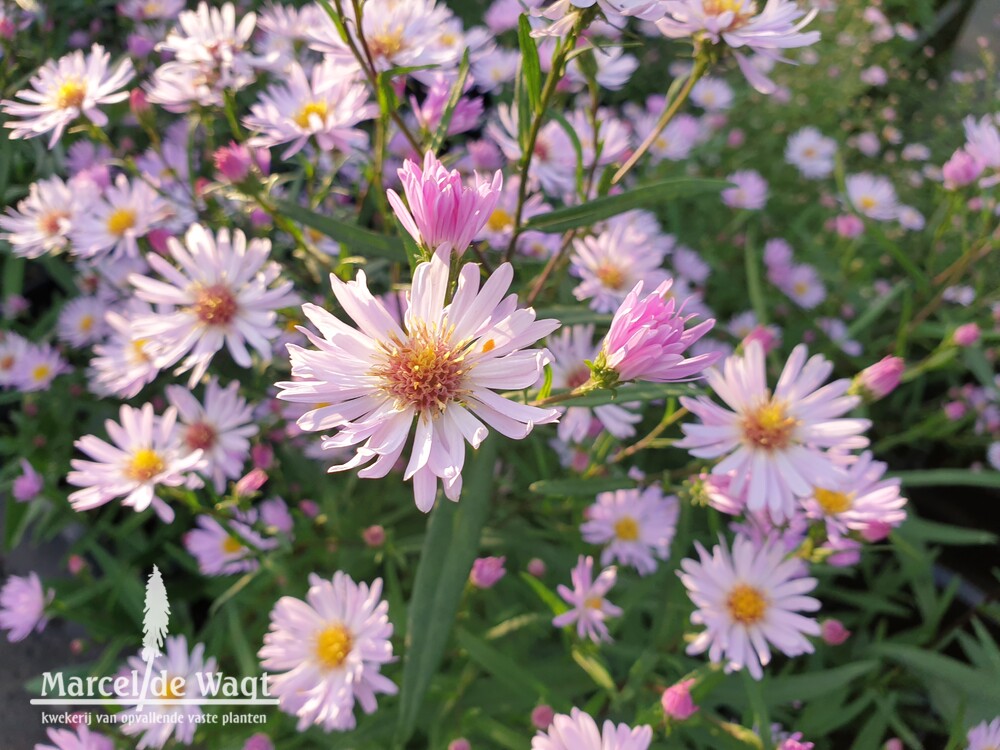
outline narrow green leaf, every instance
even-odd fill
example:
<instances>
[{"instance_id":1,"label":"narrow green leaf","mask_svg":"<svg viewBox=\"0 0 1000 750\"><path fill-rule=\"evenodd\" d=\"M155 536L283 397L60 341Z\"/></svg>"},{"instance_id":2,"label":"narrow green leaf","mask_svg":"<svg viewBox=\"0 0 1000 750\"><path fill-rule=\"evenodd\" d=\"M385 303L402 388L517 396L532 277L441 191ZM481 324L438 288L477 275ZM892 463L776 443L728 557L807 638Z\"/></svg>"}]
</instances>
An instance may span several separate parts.
<instances>
[{"instance_id":1,"label":"narrow green leaf","mask_svg":"<svg viewBox=\"0 0 1000 750\"><path fill-rule=\"evenodd\" d=\"M518 38L521 55L522 69L528 100L532 111L540 115L541 105L542 77L539 55L536 42L531 36L531 27L527 15L521 14L518 21Z\"/></svg>"},{"instance_id":2,"label":"narrow green leaf","mask_svg":"<svg viewBox=\"0 0 1000 750\"><path fill-rule=\"evenodd\" d=\"M492 437L484 442L466 469L467 480L460 502L456 503L441 499L431 514L417 571L410 603L396 737L397 744L404 745L414 731L427 689L441 662L472 564L479 549L481 531L489 514L490 502L493 492L495 460L499 441Z\"/></svg>"},{"instance_id":3,"label":"narrow green leaf","mask_svg":"<svg viewBox=\"0 0 1000 750\"><path fill-rule=\"evenodd\" d=\"M457 77L450 93L449 99L442 114L439 124L431 143L430 150L436 154L440 149L448 134L448 130L455 110L461 98L468 78L469 68L469 49L466 47L459 67Z\"/></svg>"},{"instance_id":4,"label":"narrow green leaf","mask_svg":"<svg viewBox=\"0 0 1000 750\"><path fill-rule=\"evenodd\" d=\"M620 387L613 391L609 390L599 390L565 401L566 405L591 407L611 403L624 404L634 402L642 403L680 396L697 396L702 390L693 384L677 383L640 383Z\"/></svg>"},{"instance_id":5,"label":"narrow green leaf","mask_svg":"<svg viewBox=\"0 0 1000 750\"><path fill-rule=\"evenodd\" d=\"M680 197L687 198L706 193L717 193L730 184L725 181L693 178L675 178L641 186L620 194L599 198L580 205L554 210L531 218L524 226L524 231L539 231L547 233L561 233L570 229L590 226L595 223L632 209L654 205Z\"/></svg>"},{"instance_id":6,"label":"narrow green leaf","mask_svg":"<svg viewBox=\"0 0 1000 750\"><path fill-rule=\"evenodd\" d=\"M585 671L598 686L609 692L613 693L617 692L615 682L607 668L599 658L598 656L586 653L579 644L575 644L572 648L572 657L577 664Z\"/></svg>"},{"instance_id":7,"label":"narrow green leaf","mask_svg":"<svg viewBox=\"0 0 1000 750\"><path fill-rule=\"evenodd\" d=\"M765 698L771 706L782 706L796 700L804 702L815 700L844 687L876 668L880 662L874 660L867 660L821 671L770 679L766 685Z\"/></svg>"},{"instance_id":8,"label":"narrow green leaf","mask_svg":"<svg viewBox=\"0 0 1000 750\"><path fill-rule=\"evenodd\" d=\"M519 665L509 657L467 631L459 630L456 635L457 642L468 654L470 659L509 688L516 695L533 695L540 699L545 699L550 691L546 684Z\"/></svg>"},{"instance_id":9,"label":"narrow green leaf","mask_svg":"<svg viewBox=\"0 0 1000 750\"><path fill-rule=\"evenodd\" d=\"M971 696L994 696L1000 675L993 675L984 670L976 669L950 657L914 646L898 643L883 643L872 644L870 651L874 654L886 657L907 667L933 681L946 683L954 689Z\"/></svg>"},{"instance_id":10,"label":"narrow green leaf","mask_svg":"<svg viewBox=\"0 0 1000 750\"><path fill-rule=\"evenodd\" d=\"M846 338L855 339L880 317L898 296L910 286L909 281L898 281L887 294L876 296L872 303L847 329Z\"/></svg>"},{"instance_id":11,"label":"narrow green leaf","mask_svg":"<svg viewBox=\"0 0 1000 750\"><path fill-rule=\"evenodd\" d=\"M28 517L28 512L33 503L23 503L15 501L13 497L8 497L6 501L6 507L4 519L4 550L8 552L12 550L17 546L24 531Z\"/></svg>"},{"instance_id":12,"label":"narrow green leaf","mask_svg":"<svg viewBox=\"0 0 1000 750\"><path fill-rule=\"evenodd\" d=\"M381 257L398 262L406 262L407 258L399 238L382 235L316 212L287 201L278 201L279 210L287 218L305 225L330 237L346 246L350 254L356 255Z\"/></svg>"},{"instance_id":13,"label":"narrow green leaf","mask_svg":"<svg viewBox=\"0 0 1000 750\"><path fill-rule=\"evenodd\" d=\"M952 486L973 486L1000 489L1000 472L987 470L981 471L974 471L967 469L946 469L917 470L893 472L889 476L899 478L904 486L915 487Z\"/></svg>"},{"instance_id":14,"label":"narrow green leaf","mask_svg":"<svg viewBox=\"0 0 1000 750\"><path fill-rule=\"evenodd\" d=\"M635 481L627 477L608 477L606 478L578 478L554 480L542 480L534 482L528 487L531 491L542 495L559 497L576 496L592 497L598 493L602 492L633 488L637 485Z\"/></svg>"},{"instance_id":15,"label":"narrow green leaf","mask_svg":"<svg viewBox=\"0 0 1000 750\"><path fill-rule=\"evenodd\" d=\"M527 572L521 572L520 577L534 592L538 596L540 600L548 606L554 615L559 615L565 612L569 609L568 605L554 592L538 579Z\"/></svg>"},{"instance_id":16,"label":"narrow green leaf","mask_svg":"<svg viewBox=\"0 0 1000 750\"><path fill-rule=\"evenodd\" d=\"M930 521L911 514L896 533L902 537L918 541L951 546L980 545L991 545L997 543L997 535L981 529L972 529Z\"/></svg>"}]
</instances>

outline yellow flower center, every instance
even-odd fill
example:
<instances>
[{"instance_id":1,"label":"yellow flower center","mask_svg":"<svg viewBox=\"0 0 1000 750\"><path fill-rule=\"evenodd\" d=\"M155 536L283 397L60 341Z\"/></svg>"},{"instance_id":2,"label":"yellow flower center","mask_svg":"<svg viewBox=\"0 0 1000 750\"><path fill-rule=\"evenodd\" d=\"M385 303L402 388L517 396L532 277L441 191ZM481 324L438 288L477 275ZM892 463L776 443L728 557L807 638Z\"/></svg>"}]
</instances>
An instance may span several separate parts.
<instances>
[{"instance_id":1,"label":"yellow flower center","mask_svg":"<svg viewBox=\"0 0 1000 750\"><path fill-rule=\"evenodd\" d=\"M862 209L866 211L869 211L875 208L878 202L872 197L867 195L860 197L859 204Z\"/></svg>"},{"instance_id":2,"label":"yellow flower center","mask_svg":"<svg viewBox=\"0 0 1000 750\"><path fill-rule=\"evenodd\" d=\"M603 603L602 597L593 596L586 599L585 602L585 606L591 609L600 610Z\"/></svg>"},{"instance_id":3,"label":"yellow flower center","mask_svg":"<svg viewBox=\"0 0 1000 750\"><path fill-rule=\"evenodd\" d=\"M44 381L51 373L52 367L46 364L39 364L32 370L31 374L33 381L38 382Z\"/></svg>"},{"instance_id":4,"label":"yellow flower center","mask_svg":"<svg viewBox=\"0 0 1000 750\"><path fill-rule=\"evenodd\" d=\"M128 478L137 482L148 482L165 470L165 463L162 457L152 449L144 448L134 453L126 469L125 473Z\"/></svg>"},{"instance_id":5,"label":"yellow flower center","mask_svg":"<svg viewBox=\"0 0 1000 750\"><path fill-rule=\"evenodd\" d=\"M787 447L791 441L793 431L798 422L793 418L788 416L783 403L772 399L768 402L744 415L742 426L745 440L753 446L769 451L783 449Z\"/></svg>"},{"instance_id":6,"label":"yellow flower center","mask_svg":"<svg viewBox=\"0 0 1000 750\"><path fill-rule=\"evenodd\" d=\"M109 233L116 236L121 236L128 230L135 226L136 215L133 210L126 208L120 208L113 211L108 217L106 226Z\"/></svg>"},{"instance_id":7,"label":"yellow flower center","mask_svg":"<svg viewBox=\"0 0 1000 750\"><path fill-rule=\"evenodd\" d=\"M496 208L487 221L487 226L489 230L496 232L502 231L512 226L513 222L513 216L503 208Z\"/></svg>"},{"instance_id":8,"label":"yellow flower center","mask_svg":"<svg viewBox=\"0 0 1000 750\"><path fill-rule=\"evenodd\" d=\"M337 624L326 628L318 635L315 650L316 657L322 666L331 670L340 667L346 659L352 649L353 641L351 635L343 625Z\"/></svg>"},{"instance_id":9,"label":"yellow flower center","mask_svg":"<svg viewBox=\"0 0 1000 750\"><path fill-rule=\"evenodd\" d=\"M624 541L636 541L639 537L639 524L632 516L623 516L615 522L614 527L615 534L618 539Z\"/></svg>"},{"instance_id":10,"label":"yellow flower center","mask_svg":"<svg viewBox=\"0 0 1000 750\"><path fill-rule=\"evenodd\" d=\"M226 537L222 544L222 551L226 554L232 555L241 552L244 548L242 543L232 535Z\"/></svg>"},{"instance_id":11,"label":"yellow flower center","mask_svg":"<svg viewBox=\"0 0 1000 750\"><path fill-rule=\"evenodd\" d=\"M306 129L310 127L313 115L318 116L321 121L325 121L328 111L328 104L324 101L310 101L301 108L294 118L294 120L299 127Z\"/></svg>"},{"instance_id":12,"label":"yellow flower center","mask_svg":"<svg viewBox=\"0 0 1000 750\"><path fill-rule=\"evenodd\" d=\"M402 28L397 27L372 36L368 43L370 52L375 59L379 58L388 59L399 53L404 47L404 36Z\"/></svg>"},{"instance_id":13,"label":"yellow flower center","mask_svg":"<svg viewBox=\"0 0 1000 750\"><path fill-rule=\"evenodd\" d=\"M183 690L180 692L174 691L173 678L164 672L162 686L157 693L157 698L164 700L176 700L183 697Z\"/></svg>"},{"instance_id":14,"label":"yellow flower center","mask_svg":"<svg viewBox=\"0 0 1000 750\"><path fill-rule=\"evenodd\" d=\"M807 283L803 281L798 281L793 285L793 289L797 295L802 296L808 291L809 287Z\"/></svg>"},{"instance_id":15,"label":"yellow flower center","mask_svg":"<svg viewBox=\"0 0 1000 750\"><path fill-rule=\"evenodd\" d=\"M814 496L817 502L827 515L837 515L845 512L851 509L853 504L853 493L849 494L817 487L814 490Z\"/></svg>"},{"instance_id":16,"label":"yellow flower center","mask_svg":"<svg viewBox=\"0 0 1000 750\"><path fill-rule=\"evenodd\" d=\"M400 404L412 407L421 412L440 412L461 395L467 370L464 365L465 346L453 346L447 335L442 335L423 326L416 326L406 341L395 341L383 346L385 361L373 368L372 374L380 378L382 390L395 397Z\"/></svg>"},{"instance_id":17,"label":"yellow flower center","mask_svg":"<svg viewBox=\"0 0 1000 750\"><path fill-rule=\"evenodd\" d=\"M596 270L596 275L601 282L607 287L611 289L618 290L624 286L625 280L625 275L621 268L610 264L606 263L600 265Z\"/></svg>"},{"instance_id":18,"label":"yellow flower center","mask_svg":"<svg viewBox=\"0 0 1000 750\"><path fill-rule=\"evenodd\" d=\"M191 309L201 322L207 325L226 326L235 316L238 310L238 303L229 288L224 284L220 283L205 287L200 287L195 294L195 302Z\"/></svg>"},{"instance_id":19,"label":"yellow flower center","mask_svg":"<svg viewBox=\"0 0 1000 750\"><path fill-rule=\"evenodd\" d=\"M79 322L79 329L81 332L88 333L93 329L94 324L94 320L93 316L89 314L84 314L86 315L82 316Z\"/></svg>"},{"instance_id":20,"label":"yellow flower center","mask_svg":"<svg viewBox=\"0 0 1000 750\"><path fill-rule=\"evenodd\" d=\"M81 107L86 97L87 91L86 83L77 79L69 79L62 84L56 92L55 101L56 106L60 109L77 108Z\"/></svg>"},{"instance_id":21,"label":"yellow flower center","mask_svg":"<svg viewBox=\"0 0 1000 750\"><path fill-rule=\"evenodd\" d=\"M726 600L726 605L730 615L734 620L744 625L753 625L764 619L768 605L767 599L760 590L752 586L741 583L732 588Z\"/></svg>"}]
</instances>

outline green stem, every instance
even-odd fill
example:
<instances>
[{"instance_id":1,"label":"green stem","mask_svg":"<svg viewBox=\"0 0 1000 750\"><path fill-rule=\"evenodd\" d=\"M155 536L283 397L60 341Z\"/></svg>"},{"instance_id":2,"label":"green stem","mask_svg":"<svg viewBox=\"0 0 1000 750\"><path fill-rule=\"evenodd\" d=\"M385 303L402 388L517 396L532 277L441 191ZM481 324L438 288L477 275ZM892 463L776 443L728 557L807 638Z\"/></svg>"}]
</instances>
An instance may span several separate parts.
<instances>
[{"instance_id":1,"label":"green stem","mask_svg":"<svg viewBox=\"0 0 1000 750\"><path fill-rule=\"evenodd\" d=\"M771 724L768 710L763 697L760 683L753 678L746 669L742 669L741 674L747 696L763 746L763 750L772 750Z\"/></svg>"},{"instance_id":2,"label":"green stem","mask_svg":"<svg viewBox=\"0 0 1000 750\"><path fill-rule=\"evenodd\" d=\"M752 235L748 234L745 244L744 253L745 268L749 293L752 307L757 318L758 325L767 325L767 311L759 265Z\"/></svg>"}]
</instances>

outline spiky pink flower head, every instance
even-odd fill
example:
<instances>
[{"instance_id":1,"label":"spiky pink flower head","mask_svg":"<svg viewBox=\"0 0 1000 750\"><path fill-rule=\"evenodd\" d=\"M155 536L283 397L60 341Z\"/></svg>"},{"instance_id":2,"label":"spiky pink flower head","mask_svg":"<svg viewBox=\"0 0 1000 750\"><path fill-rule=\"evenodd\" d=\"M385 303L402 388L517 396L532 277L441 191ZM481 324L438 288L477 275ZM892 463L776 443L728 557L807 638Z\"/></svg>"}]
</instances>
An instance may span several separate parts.
<instances>
[{"instance_id":1,"label":"spiky pink flower head","mask_svg":"<svg viewBox=\"0 0 1000 750\"><path fill-rule=\"evenodd\" d=\"M952 156L942 167L941 171L945 189L955 190L973 183L985 169L985 164L973 155L961 148L954 152Z\"/></svg>"},{"instance_id":2,"label":"spiky pink flower head","mask_svg":"<svg viewBox=\"0 0 1000 750\"><path fill-rule=\"evenodd\" d=\"M262 733L258 733L248 738L242 750L274 750L274 746L269 737Z\"/></svg>"},{"instance_id":3,"label":"spiky pink flower head","mask_svg":"<svg viewBox=\"0 0 1000 750\"><path fill-rule=\"evenodd\" d=\"M905 368L905 362L901 357L888 356L861 371L855 378L852 387L852 392L858 393L867 401L872 402L880 400L890 394L899 384Z\"/></svg>"},{"instance_id":4,"label":"spiky pink flower head","mask_svg":"<svg viewBox=\"0 0 1000 750\"><path fill-rule=\"evenodd\" d=\"M473 586L482 589L488 589L493 587L506 575L505 564L506 558L502 556L500 557L485 557L476 559L473 564L470 574L470 581Z\"/></svg>"},{"instance_id":5,"label":"spiky pink flower head","mask_svg":"<svg viewBox=\"0 0 1000 750\"><path fill-rule=\"evenodd\" d=\"M665 690L661 699L661 705L666 716L677 721L685 721L698 711L699 707L694 703L690 693L691 687L696 683L693 678L676 683Z\"/></svg>"},{"instance_id":6,"label":"spiky pink flower head","mask_svg":"<svg viewBox=\"0 0 1000 750\"><path fill-rule=\"evenodd\" d=\"M213 155L213 161L220 180L235 183L239 183L246 179L250 172L253 162L250 150L247 146L232 141L229 145L218 148Z\"/></svg>"},{"instance_id":7,"label":"spiky pink flower head","mask_svg":"<svg viewBox=\"0 0 1000 750\"><path fill-rule=\"evenodd\" d=\"M594 365L594 379L608 385L637 380L656 382L677 382L695 377L719 358L719 352L712 352L685 358L685 351L711 330L716 322L712 318L689 328L684 325L696 315L683 315L684 302L678 306L676 299L669 294L673 281L669 279L659 285L655 290L642 298L643 282L637 283L616 312Z\"/></svg>"},{"instance_id":8,"label":"spiky pink flower head","mask_svg":"<svg viewBox=\"0 0 1000 750\"><path fill-rule=\"evenodd\" d=\"M503 182L502 173L497 169L491 182L475 174L475 186L465 186L458 170L448 170L429 150L425 156L422 168L408 158L398 172L406 199L406 205L394 190L387 190L388 200L403 227L425 250L432 252L447 244L455 254L461 255L490 218L498 201Z\"/></svg>"}]
</instances>

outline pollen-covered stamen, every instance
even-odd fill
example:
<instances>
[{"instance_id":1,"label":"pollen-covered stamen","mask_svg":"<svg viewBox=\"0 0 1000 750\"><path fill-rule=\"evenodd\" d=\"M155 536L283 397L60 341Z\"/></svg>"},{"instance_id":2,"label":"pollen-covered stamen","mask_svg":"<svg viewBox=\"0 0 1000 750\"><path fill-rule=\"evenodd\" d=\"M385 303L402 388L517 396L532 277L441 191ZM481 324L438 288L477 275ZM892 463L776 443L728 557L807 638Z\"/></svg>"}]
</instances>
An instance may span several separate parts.
<instances>
[{"instance_id":1,"label":"pollen-covered stamen","mask_svg":"<svg viewBox=\"0 0 1000 750\"><path fill-rule=\"evenodd\" d=\"M768 608L768 602L766 597L758 588L741 583L733 587L726 600L726 605L732 619L744 625L753 625L764 619Z\"/></svg>"},{"instance_id":2,"label":"pollen-covered stamen","mask_svg":"<svg viewBox=\"0 0 1000 750\"><path fill-rule=\"evenodd\" d=\"M144 448L137 451L133 455L126 468L125 473L128 478L137 482L148 482L165 470L166 465L163 459L155 450Z\"/></svg>"},{"instance_id":3,"label":"pollen-covered stamen","mask_svg":"<svg viewBox=\"0 0 1000 750\"><path fill-rule=\"evenodd\" d=\"M192 450L208 450L215 444L216 438L216 432L212 425L202 422L198 422L188 426L184 436L184 441L188 448Z\"/></svg>"},{"instance_id":4,"label":"pollen-covered stamen","mask_svg":"<svg viewBox=\"0 0 1000 750\"><path fill-rule=\"evenodd\" d=\"M235 317L238 310L238 304L229 287L222 283L201 287L196 291L195 302L191 309L201 322L207 325L225 326Z\"/></svg>"},{"instance_id":5,"label":"pollen-covered stamen","mask_svg":"<svg viewBox=\"0 0 1000 750\"><path fill-rule=\"evenodd\" d=\"M404 47L404 33L402 28L396 27L374 35L369 39L368 44L369 50L374 58L379 59L389 59L401 52Z\"/></svg>"},{"instance_id":6,"label":"pollen-covered stamen","mask_svg":"<svg viewBox=\"0 0 1000 750\"><path fill-rule=\"evenodd\" d=\"M233 536L229 535L223 541L221 547L224 554L233 555L243 551L244 547L240 540Z\"/></svg>"},{"instance_id":7,"label":"pollen-covered stamen","mask_svg":"<svg viewBox=\"0 0 1000 750\"><path fill-rule=\"evenodd\" d=\"M310 127L313 116L317 116L322 123L326 119L328 112L328 104L324 101L310 101L301 108L294 118L297 125L305 130Z\"/></svg>"},{"instance_id":8,"label":"pollen-covered stamen","mask_svg":"<svg viewBox=\"0 0 1000 750\"><path fill-rule=\"evenodd\" d=\"M635 541L639 538L639 524L632 516L623 516L615 522L614 527L615 536L618 540L630 542Z\"/></svg>"},{"instance_id":9,"label":"pollen-covered stamen","mask_svg":"<svg viewBox=\"0 0 1000 750\"><path fill-rule=\"evenodd\" d=\"M335 624L321 631L318 636L315 648L315 654L321 665L327 669L335 669L341 666L348 656L353 646L353 639L346 627L340 624Z\"/></svg>"},{"instance_id":10,"label":"pollen-covered stamen","mask_svg":"<svg viewBox=\"0 0 1000 750\"><path fill-rule=\"evenodd\" d=\"M791 443L794 431L799 422L787 414L785 403L772 399L760 406L745 413L742 424L745 441L754 447L770 451L784 449Z\"/></svg>"},{"instance_id":11,"label":"pollen-covered stamen","mask_svg":"<svg viewBox=\"0 0 1000 750\"><path fill-rule=\"evenodd\" d=\"M56 92L55 101L56 106L61 109L75 108L79 109L82 105L86 98L87 90L86 83L76 79L69 79L62 84Z\"/></svg>"},{"instance_id":12,"label":"pollen-covered stamen","mask_svg":"<svg viewBox=\"0 0 1000 750\"><path fill-rule=\"evenodd\" d=\"M128 230L134 227L136 222L136 216L135 211L127 208L120 208L113 211L108 217L106 225L109 233L115 236L122 236Z\"/></svg>"},{"instance_id":13,"label":"pollen-covered stamen","mask_svg":"<svg viewBox=\"0 0 1000 750\"><path fill-rule=\"evenodd\" d=\"M816 487L814 490L814 496L817 502L827 515L838 515L852 509L853 503L854 493L847 493Z\"/></svg>"},{"instance_id":14,"label":"pollen-covered stamen","mask_svg":"<svg viewBox=\"0 0 1000 750\"><path fill-rule=\"evenodd\" d=\"M622 269L612 264L606 263L602 263L596 270L596 274L599 280L606 286L611 289L619 290L625 285L625 275Z\"/></svg>"},{"instance_id":15,"label":"pollen-covered stamen","mask_svg":"<svg viewBox=\"0 0 1000 750\"><path fill-rule=\"evenodd\" d=\"M421 326L414 329L407 340L385 345L385 362L374 367L372 373L380 378L382 389L397 399L402 405L411 407L421 412L442 412L450 402L458 399L462 392L467 369L464 359L466 347L453 345L446 334L441 334Z\"/></svg>"},{"instance_id":16,"label":"pollen-covered stamen","mask_svg":"<svg viewBox=\"0 0 1000 750\"><path fill-rule=\"evenodd\" d=\"M757 12L756 5L753 0L704 0L703 7L706 14L712 16L719 16L730 11L734 17L726 30L733 30L747 23Z\"/></svg>"},{"instance_id":17,"label":"pollen-covered stamen","mask_svg":"<svg viewBox=\"0 0 1000 750\"><path fill-rule=\"evenodd\" d=\"M509 212L502 208L496 208L492 213L487 221L486 227L491 231L498 232L505 230L513 225L513 217Z\"/></svg>"}]
</instances>

